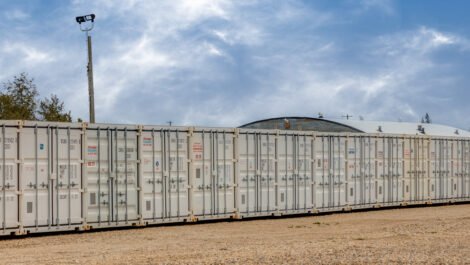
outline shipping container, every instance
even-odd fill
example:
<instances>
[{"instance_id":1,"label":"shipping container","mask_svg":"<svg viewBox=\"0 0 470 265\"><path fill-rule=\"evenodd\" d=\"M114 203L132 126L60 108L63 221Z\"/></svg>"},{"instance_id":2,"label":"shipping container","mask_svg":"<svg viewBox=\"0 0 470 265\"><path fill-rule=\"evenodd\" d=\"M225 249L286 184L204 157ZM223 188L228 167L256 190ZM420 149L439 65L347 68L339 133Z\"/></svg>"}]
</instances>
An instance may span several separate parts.
<instances>
[{"instance_id":1,"label":"shipping container","mask_svg":"<svg viewBox=\"0 0 470 265\"><path fill-rule=\"evenodd\" d=\"M470 138L458 136L442 136L372 133L331 133L307 131L230 128L209 128L72 123L55 123L24 121L2 121L0 125L0 235L20 234L55 231L84 230L108 227L139 226L161 223L311 213L414 204L438 203L470 200Z\"/></svg>"}]
</instances>

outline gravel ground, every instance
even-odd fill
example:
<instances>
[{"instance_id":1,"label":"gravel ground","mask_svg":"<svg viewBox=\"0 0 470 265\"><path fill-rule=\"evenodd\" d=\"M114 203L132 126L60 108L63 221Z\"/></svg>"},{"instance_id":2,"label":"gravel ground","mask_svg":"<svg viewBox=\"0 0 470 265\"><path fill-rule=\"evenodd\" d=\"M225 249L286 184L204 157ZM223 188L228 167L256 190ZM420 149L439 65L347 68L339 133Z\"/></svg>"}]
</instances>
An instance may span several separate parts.
<instances>
[{"instance_id":1,"label":"gravel ground","mask_svg":"<svg viewBox=\"0 0 470 265\"><path fill-rule=\"evenodd\" d=\"M78 233L25 238L0 240L0 264L180 264L255 264L259 263L278 264L401 264L470 264L470 205L452 205L436 207L398 209L368 212L344 213L330 215L275 219L209 223L190 225L164 226L88 233Z\"/></svg>"}]
</instances>

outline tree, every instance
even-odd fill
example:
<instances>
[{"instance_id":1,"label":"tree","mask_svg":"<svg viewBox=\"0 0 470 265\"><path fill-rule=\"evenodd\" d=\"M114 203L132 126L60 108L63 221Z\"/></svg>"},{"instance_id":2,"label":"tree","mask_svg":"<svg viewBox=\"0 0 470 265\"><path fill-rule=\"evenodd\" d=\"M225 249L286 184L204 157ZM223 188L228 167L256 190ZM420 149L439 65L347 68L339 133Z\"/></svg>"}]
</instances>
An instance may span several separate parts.
<instances>
[{"instance_id":1,"label":"tree","mask_svg":"<svg viewBox=\"0 0 470 265\"><path fill-rule=\"evenodd\" d=\"M0 92L0 119L7 120L31 120L54 121L71 122L71 113L64 110L64 103L55 95L40 101L38 100L39 94L33 79L28 77L27 73L22 73L19 75L13 77L13 81L9 81L3 84L3 91Z\"/></svg>"},{"instance_id":2,"label":"tree","mask_svg":"<svg viewBox=\"0 0 470 265\"><path fill-rule=\"evenodd\" d=\"M426 113L424 118L424 122L429 124L433 122L432 121L429 114L427 113Z\"/></svg>"},{"instance_id":3,"label":"tree","mask_svg":"<svg viewBox=\"0 0 470 265\"><path fill-rule=\"evenodd\" d=\"M432 122L432 121L429 114L427 112L424 117L421 118L421 123L426 124L431 124Z\"/></svg>"},{"instance_id":4,"label":"tree","mask_svg":"<svg viewBox=\"0 0 470 265\"><path fill-rule=\"evenodd\" d=\"M40 119L44 121L51 121L68 122L72 122L71 112L66 112L64 109L64 103L60 101L60 100L56 95L52 94L50 98L46 98L40 102L38 111L37 111L40 116Z\"/></svg>"},{"instance_id":5,"label":"tree","mask_svg":"<svg viewBox=\"0 0 470 265\"><path fill-rule=\"evenodd\" d=\"M13 81L10 81L4 84L5 93L1 93L2 103L1 101L2 107L2 119L34 120L36 120L35 112L36 112L37 102L36 97L37 99L38 93L36 87L37 86L33 83L33 79L28 78L27 73L22 73L18 76L14 76Z\"/></svg>"},{"instance_id":6,"label":"tree","mask_svg":"<svg viewBox=\"0 0 470 265\"><path fill-rule=\"evenodd\" d=\"M13 108L13 102L11 97L7 95L3 94L0 94L0 119L5 120L12 119L13 115L14 117Z\"/></svg>"}]
</instances>

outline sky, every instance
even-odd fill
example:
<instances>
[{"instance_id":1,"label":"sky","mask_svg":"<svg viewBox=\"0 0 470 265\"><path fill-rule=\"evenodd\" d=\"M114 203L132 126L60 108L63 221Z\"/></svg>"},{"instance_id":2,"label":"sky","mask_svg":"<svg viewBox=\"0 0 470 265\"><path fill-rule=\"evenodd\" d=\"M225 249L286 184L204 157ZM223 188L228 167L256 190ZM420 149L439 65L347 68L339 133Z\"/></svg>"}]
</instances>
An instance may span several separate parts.
<instances>
[{"instance_id":1,"label":"sky","mask_svg":"<svg viewBox=\"0 0 470 265\"><path fill-rule=\"evenodd\" d=\"M175 125L186 125L235 127L255 120L283 116L317 116L321 113L327 118L340 119L345 115L352 115L352 119L418 122L428 112L433 122L470 129L470 29L470 0L346 0L342 1L320 0L154 0L70 0L0 0L0 83L5 83L23 71L33 78L41 95L57 94L75 118L88 119L88 93L86 69L87 60L86 37L75 20L76 16L93 13L97 16L92 34L93 44L96 122L163 125L170 121Z\"/></svg>"}]
</instances>

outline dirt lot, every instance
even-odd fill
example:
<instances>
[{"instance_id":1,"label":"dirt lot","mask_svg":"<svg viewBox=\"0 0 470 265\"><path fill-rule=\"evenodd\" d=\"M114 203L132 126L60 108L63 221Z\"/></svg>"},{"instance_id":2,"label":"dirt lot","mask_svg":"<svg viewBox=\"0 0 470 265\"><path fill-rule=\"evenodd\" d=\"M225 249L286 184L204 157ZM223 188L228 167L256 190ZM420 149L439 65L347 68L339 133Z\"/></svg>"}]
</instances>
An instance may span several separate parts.
<instances>
[{"instance_id":1,"label":"dirt lot","mask_svg":"<svg viewBox=\"0 0 470 265\"><path fill-rule=\"evenodd\" d=\"M231 263L235 264L260 263L289 263L302 264L313 263L317 264L326 263L344 264L359 263L397 263L470 264L470 205L454 205L437 207L397 209L369 212L359 212L294 218L210 223L191 225L165 226L138 229L57 235L7 240L0 240L0 264L63 264L67 263L86 264L210 264Z\"/></svg>"}]
</instances>

